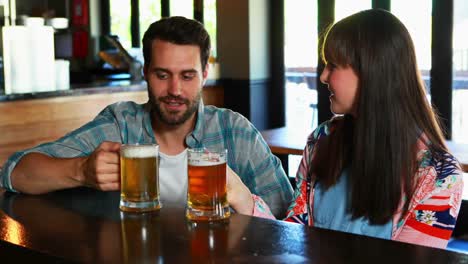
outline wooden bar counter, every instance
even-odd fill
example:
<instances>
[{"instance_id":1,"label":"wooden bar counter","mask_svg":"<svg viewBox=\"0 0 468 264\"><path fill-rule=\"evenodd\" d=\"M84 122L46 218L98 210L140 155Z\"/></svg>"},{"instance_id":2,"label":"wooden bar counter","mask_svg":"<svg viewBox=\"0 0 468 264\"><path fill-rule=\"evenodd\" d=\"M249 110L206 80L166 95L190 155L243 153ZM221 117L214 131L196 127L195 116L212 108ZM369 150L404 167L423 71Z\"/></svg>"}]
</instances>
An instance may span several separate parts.
<instances>
[{"instance_id":1,"label":"wooden bar counter","mask_svg":"<svg viewBox=\"0 0 468 264\"><path fill-rule=\"evenodd\" d=\"M146 213L124 213L119 210L119 192L102 192L84 188L79 188L35 196L0 192L0 258L3 263L178 263L357 263L429 263L434 264L467 263L468 255L438 249L309 227L296 224L235 214L225 223L210 224L189 222L184 218L184 207L164 204L160 212Z\"/></svg>"},{"instance_id":2,"label":"wooden bar counter","mask_svg":"<svg viewBox=\"0 0 468 264\"><path fill-rule=\"evenodd\" d=\"M134 101L138 103L145 103L148 99L146 82L139 82L121 81L119 82L105 82L74 86L69 90L35 93L4 95L0 94L0 168L10 155L17 151L35 146L42 143L54 140L92 120L96 115L108 105L120 101ZM209 81L203 89L203 97L204 103L219 106L224 106L224 89L214 81Z\"/></svg>"}]
</instances>

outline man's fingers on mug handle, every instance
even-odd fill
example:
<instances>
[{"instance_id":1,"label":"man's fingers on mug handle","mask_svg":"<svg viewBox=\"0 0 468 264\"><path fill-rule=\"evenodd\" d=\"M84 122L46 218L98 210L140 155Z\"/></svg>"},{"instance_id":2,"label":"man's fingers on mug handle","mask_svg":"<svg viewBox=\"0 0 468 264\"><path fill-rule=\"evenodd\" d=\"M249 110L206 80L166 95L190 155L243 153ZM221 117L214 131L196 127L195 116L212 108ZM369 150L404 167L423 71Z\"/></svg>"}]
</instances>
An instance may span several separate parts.
<instances>
[{"instance_id":1,"label":"man's fingers on mug handle","mask_svg":"<svg viewBox=\"0 0 468 264\"><path fill-rule=\"evenodd\" d=\"M98 184L106 184L111 183L120 182L120 174L116 173L102 173L104 174L100 174L97 180Z\"/></svg>"},{"instance_id":2,"label":"man's fingers on mug handle","mask_svg":"<svg viewBox=\"0 0 468 264\"><path fill-rule=\"evenodd\" d=\"M120 188L120 182L114 182L110 183L100 184L98 187L98 189L105 191L112 191L119 190Z\"/></svg>"},{"instance_id":3,"label":"man's fingers on mug handle","mask_svg":"<svg viewBox=\"0 0 468 264\"><path fill-rule=\"evenodd\" d=\"M118 166L116 165L120 163L120 155L118 153L114 152L107 152L105 156L105 162L109 164L112 164L112 166Z\"/></svg>"},{"instance_id":4,"label":"man's fingers on mug handle","mask_svg":"<svg viewBox=\"0 0 468 264\"><path fill-rule=\"evenodd\" d=\"M121 146L121 143L108 141L105 141L100 144L99 148L106 151L115 152L119 151Z\"/></svg>"}]
</instances>

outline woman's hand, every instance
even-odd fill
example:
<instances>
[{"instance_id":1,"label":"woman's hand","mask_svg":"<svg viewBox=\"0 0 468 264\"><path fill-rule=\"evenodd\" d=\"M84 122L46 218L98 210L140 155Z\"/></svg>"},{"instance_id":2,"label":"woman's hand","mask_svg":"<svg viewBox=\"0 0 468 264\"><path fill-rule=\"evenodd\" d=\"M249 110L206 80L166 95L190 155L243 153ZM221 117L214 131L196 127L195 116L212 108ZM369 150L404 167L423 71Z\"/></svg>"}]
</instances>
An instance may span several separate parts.
<instances>
[{"instance_id":1,"label":"woman's hand","mask_svg":"<svg viewBox=\"0 0 468 264\"><path fill-rule=\"evenodd\" d=\"M254 203L252 196L252 194L250 191L237 174L228 166L227 169L227 181L228 201L231 207L238 213L248 215L253 215Z\"/></svg>"}]
</instances>

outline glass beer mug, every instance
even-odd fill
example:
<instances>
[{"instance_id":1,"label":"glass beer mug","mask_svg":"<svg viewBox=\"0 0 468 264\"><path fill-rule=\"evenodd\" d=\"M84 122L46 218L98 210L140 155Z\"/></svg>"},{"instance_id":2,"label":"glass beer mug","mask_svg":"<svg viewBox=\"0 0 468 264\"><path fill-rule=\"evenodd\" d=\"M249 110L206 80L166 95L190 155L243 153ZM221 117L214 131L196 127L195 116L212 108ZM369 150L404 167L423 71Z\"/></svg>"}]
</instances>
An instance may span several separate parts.
<instances>
[{"instance_id":1,"label":"glass beer mug","mask_svg":"<svg viewBox=\"0 0 468 264\"><path fill-rule=\"evenodd\" d=\"M156 210L161 207L159 185L159 175L158 171L159 165L159 146L154 144L147 144L127 145L125 144L121 146L120 154L121 178L121 190L120 209L123 211L142 212Z\"/></svg>"},{"instance_id":2,"label":"glass beer mug","mask_svg":"<svg viewBox=\"0 0 468 264\"><path fill-rule=\"evenodd\" d=\"M211 151L204 149L188 149L188 181L187 202L186 217L190 220L206 220L206 221L227 219L230 215L229 206L227 196L227 150L225 149L218 151Z\"/></svg>"}]
</instances>

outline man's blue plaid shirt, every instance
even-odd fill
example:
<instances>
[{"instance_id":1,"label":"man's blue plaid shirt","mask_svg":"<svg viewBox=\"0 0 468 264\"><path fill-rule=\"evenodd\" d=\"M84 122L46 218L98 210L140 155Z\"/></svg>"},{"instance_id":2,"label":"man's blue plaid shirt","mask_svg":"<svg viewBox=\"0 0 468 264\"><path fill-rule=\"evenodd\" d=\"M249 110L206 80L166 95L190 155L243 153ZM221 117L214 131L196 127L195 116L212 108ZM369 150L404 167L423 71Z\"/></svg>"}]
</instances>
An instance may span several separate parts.
<instances>
[{"instance_id":1,"label":"man's blue plaid shirt","mask_svg":"<svg viewBox=\"0 0 468 264\"><path fill-rule=\"evenodd\" d=\"M260 196L269 206L276 218L283 218L287 208L292 199L292 188L278 158L274 156L256 128L243 116L233 111L212 106L206 106L200 101L195 129L185 139L187 146L191 148L198 148L202 147L218 149L225 147L228 151L228 164L240 177L253 194ZM133 102L120 102L108 106L92 121L54 142L46 143L30 149L16 153L9 158L0 172L0 186L10 191L15 191L11 185L10 175L15 166L26 153L39 152L53 157L70 158L90 155L103 141L119 142L124 144L139 143L157 143L152 130L149 104L137 104Z\"/></svg>"}]
</instances>

